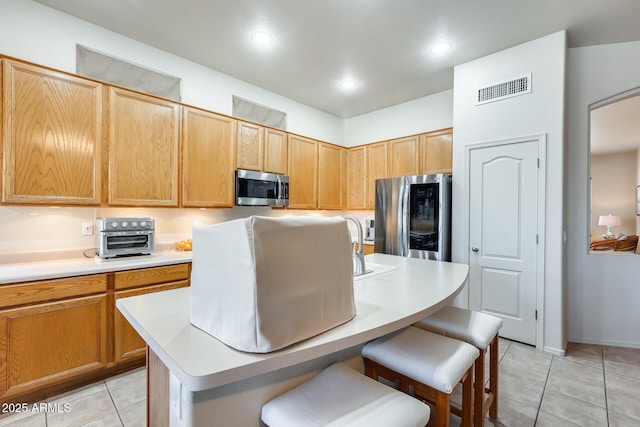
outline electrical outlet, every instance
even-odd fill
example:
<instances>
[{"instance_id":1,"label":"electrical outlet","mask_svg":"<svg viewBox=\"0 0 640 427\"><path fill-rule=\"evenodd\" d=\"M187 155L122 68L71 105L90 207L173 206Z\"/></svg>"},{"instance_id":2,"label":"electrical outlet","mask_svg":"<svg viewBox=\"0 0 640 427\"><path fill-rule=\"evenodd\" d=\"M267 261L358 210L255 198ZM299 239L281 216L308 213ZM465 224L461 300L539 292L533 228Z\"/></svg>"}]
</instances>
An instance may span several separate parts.
<instances>
[{"instance_id":1,"label":"electrical outlet","mask_svg":"<svg viewBox=\"0 0 640 427\"><path fill-rule=\"evenodd\" d=\"M84 236L88 236L93 235L93 224L90 222L84 222L86 223L82 223L82 235Z\"/></svg>"}]
</instances>

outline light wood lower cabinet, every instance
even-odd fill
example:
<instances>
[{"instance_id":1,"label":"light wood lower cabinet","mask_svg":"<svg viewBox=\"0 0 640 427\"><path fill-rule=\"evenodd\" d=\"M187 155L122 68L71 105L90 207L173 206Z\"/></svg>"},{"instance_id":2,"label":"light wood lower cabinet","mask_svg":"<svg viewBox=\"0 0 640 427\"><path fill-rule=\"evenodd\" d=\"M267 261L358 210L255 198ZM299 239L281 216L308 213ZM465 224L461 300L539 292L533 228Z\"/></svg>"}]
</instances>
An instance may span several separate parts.
<instances>
[{"instance_id":1,"label":"light wood lower cabinet","mask_svg":"<svg viewBox=\"0 0 640 427\"><path fill-rule=\"evenodd\" d=\"M107 295L99 295L6 310L0 312L0 394L3 399L12 395L31 392L43 386L58 383L97 371L105 367L107 363Z\"/></svg>"},{"instance_id":2,"label":"light wood lower cabinet","mask_svg":"<svg viewBox=\"0 0 640 427\"><path fill-rule=\"evenodd\" d=\"M133 328L120 312L116 309L114 315L114 348L115 354L114 359L115 363L134 358L145 358L146 343ZM189 280L182 281L125 291L116 292L115 299L128 297L189 286Z\"/></svg>"},{"instance_id":3,"label":"light wood lower cabinet","mask_svg":"<svg viewBox=\"0 0 640 427\"><path fill-rule=\"evenodd\" d=\"M123 271L114 273L114 280L115 300L127 297L189 286L189 264L179 264L175 265ZM120 312L115 308L114 317L114 361L118 363L126 360L145 357L146 344Z\"/></svg>"},{"instance_id":4,"label":"light wood lower cabinet","mask_svg":"<svg viewBox=\"0 0 640 427\"><path fill-rule=\"evenodd\" d=\"M48 280L0 285L0 402L23 402L36 401L144 364L146 344L115 307L115 301L119 298L189 286L190 263Z\"/></svg>"}]
</instances>

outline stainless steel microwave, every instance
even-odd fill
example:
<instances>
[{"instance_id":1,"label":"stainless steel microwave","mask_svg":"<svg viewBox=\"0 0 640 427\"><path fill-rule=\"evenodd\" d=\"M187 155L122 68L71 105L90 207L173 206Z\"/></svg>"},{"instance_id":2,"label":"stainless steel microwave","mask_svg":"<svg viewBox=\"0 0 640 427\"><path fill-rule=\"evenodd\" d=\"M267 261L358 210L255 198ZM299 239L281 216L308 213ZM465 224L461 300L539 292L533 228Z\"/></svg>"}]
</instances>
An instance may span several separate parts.
<instances>
[{"instance_id":1,"label":"stainless steel microwave","mask_svg":"<svg viewBox=\"0 0 640 427\"><path fill-rule=\"evenodd\" d=\"M235 192L236 194L236 205L241 206L274 206L283 207L289 205L289 177L285 175L253 171L237 169L236 174Z\"/></svg>"}]
</instances>

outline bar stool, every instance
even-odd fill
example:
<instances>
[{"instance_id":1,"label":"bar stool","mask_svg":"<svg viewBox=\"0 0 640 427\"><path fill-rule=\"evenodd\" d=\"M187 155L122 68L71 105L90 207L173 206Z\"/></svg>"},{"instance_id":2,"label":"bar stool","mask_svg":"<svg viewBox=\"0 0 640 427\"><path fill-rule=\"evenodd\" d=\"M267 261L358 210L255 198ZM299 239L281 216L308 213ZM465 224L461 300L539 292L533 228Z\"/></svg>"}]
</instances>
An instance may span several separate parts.
<instances>
[{"instance_id":1,"label":"bar stool","mask_svg":"<svg viewBox=\"0 0 640 427\"><path fill-rule=\"evenodd\" d=\"M450 400L458 383L463 383L462 415L462 426L471 426L473 405L472 392L472 381L473 365L480 352L474 346L413 327L409 327L380 338L365 345L362 350L366 375L376 380L380 377L399 384L401 390L418 398L429 401L436 406L435 425L448 427L451 408Z\"/></svg>"},{"instance_id":2,"label":"bar stool","mask_svg":"<svg viewBox=\"0 0 640 427\"><path fill-rule=\"evenodd\" d=\"M262 409L261 420L270 427L353 426L369 427L374 426L385 427L390 426L413 427L422 427L426 425L430 416L429 406L392 388L372 380L341 363L337 363L328 367L315 377L266 403Z\"/></svg>"},{"instance_id":3,"label":"bar stool","mask_svg":"<svg viewBox=\"0 0 640 427\"><path fill-rule=\"evenodd\" d=\"M483 425L483 419L489 411L489 417L496 419L498 414L498 333L503 323L502 319L488 314L451 306L447 306L434 314L420 321L414 325L422 329L471 344L479 350L480 354L475 363L474 394L474 425ZM490 349L489 373L489 387L485 389L485 355L488 348ZM489 393L485 402L484 398L485 392Z\"/></svg>"}]
</instances>

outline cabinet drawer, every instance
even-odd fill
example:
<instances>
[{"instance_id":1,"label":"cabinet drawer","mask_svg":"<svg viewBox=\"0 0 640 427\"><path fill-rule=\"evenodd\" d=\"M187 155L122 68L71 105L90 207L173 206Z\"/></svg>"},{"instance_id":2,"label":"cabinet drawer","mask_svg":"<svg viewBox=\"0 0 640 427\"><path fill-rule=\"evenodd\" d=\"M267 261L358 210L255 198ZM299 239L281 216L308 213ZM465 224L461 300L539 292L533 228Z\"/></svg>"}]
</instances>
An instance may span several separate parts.
<instances>
[{"instance_id":1,"label":"cabinet drawer","mask_svg":"<svg viewBox=\"0 0 640 427\"><path fill-rule=\"evenodd\" d=\"M107 277L104 273L97 275L92 275L23 283L0 286L0 308L4 308L55 300L106 292L107 286Z\"/></svg>"},{"instance_id":2,"label":"cabinet drawer","mask_svg":"<svg viewBox=\"0 0 640 427\"><path fill-rule=\"evenodd\" d=\"M189 264L179 264L175 265L150 268L117 272L115 274L115 289L119 290L137 287L177 281L189 279Z\"/></svg>"}]
</instances>

